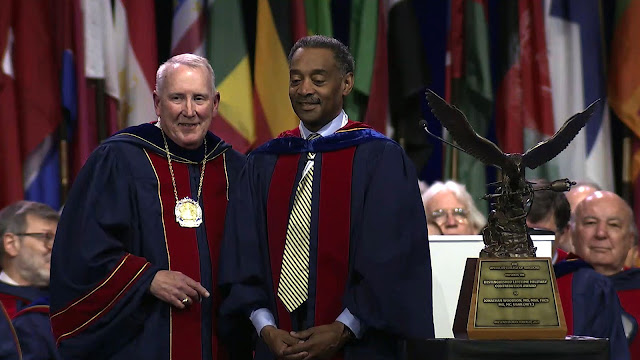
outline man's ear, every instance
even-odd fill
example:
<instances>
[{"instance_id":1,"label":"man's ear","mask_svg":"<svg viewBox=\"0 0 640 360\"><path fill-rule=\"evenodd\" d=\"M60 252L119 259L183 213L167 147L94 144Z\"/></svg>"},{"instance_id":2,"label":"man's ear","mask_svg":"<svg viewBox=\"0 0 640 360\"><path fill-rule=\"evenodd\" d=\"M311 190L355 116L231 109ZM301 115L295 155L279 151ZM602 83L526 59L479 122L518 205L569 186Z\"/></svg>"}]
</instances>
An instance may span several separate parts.
<instances>
[{"instance_id":1,"label":"man's ear","mask_svg":"<svg viewBox=\"0 0 640 360\"><path fill-rule=\"evenodd\" d=\"M345 75L342 80L342 94L343 96L347 96L352 90L354 85L354 74L351 72Z\"/></svg>"},{"instance_id":2,"label":"man's ear","mask_svg":"<svg viewBox=\"0 0 640 360\"><path fill-rule=\"evenodd\" d=\"M18 236L12 233L5 233L2 238L4 251L8 256L12 258L17 256L20 251L21 245L20 241Z\"/></svg>"},{"instance_id":3,"label":"man's ear","mask_svg":"<svg viewBox=\"0 0 640 360\"><path fill-rule=\"evenodd\" d=\"M156 91L154 89L153 93L153 97L154 105L155 112L157 116L160 116L160 111L159 106L160 98Z\"/></svg>"}]
</instances>

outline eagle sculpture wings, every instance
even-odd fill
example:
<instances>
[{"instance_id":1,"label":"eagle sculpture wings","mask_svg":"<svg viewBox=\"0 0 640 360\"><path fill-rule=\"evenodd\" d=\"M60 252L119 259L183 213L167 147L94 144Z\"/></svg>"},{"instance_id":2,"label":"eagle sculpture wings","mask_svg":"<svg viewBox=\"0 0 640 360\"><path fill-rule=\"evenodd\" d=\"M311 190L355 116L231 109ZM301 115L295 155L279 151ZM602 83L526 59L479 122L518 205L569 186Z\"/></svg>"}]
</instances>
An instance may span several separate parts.
<instances>
[{"instance_id":1,"label":"eagle sculpture wings","mask_svg":"<svg viewBox=\"0 0 640 360\"><path fill-rule=\"evenodd\" d=\"M449 104L431 90L426 90L426 97L432 112L441 123L445 127L462 150L486 164L499 167L508 178L514 179L522 176L525 168L534 169L552 159L565 149L578 133L586 124L592 115L600 101L596 99L588 108L566 120L562 127L550 138L539 143L528 150L523 154L515 154L504 153L497 145L475 132L462 112L454 106Z\"/></svg>"}]
</instances>

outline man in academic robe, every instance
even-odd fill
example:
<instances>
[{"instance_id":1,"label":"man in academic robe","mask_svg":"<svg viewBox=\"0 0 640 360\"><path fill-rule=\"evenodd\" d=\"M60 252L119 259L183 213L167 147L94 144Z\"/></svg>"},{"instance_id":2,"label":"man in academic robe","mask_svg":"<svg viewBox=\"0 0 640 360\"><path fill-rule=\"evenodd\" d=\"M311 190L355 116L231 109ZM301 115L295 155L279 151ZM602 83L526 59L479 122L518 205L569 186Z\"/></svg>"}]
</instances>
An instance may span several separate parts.
<instances>
[{"instance_id":1,"label":"man in academic robe","mask_svg":"<svg viewBox=\"0 0 640 360\"><path fill-rule=\"evenodd\" d=\"M566 335L586 336L609 339L610 359L630 359L630 351L623 325L623 310L611 280L607 277L595 271L587 262L570 254L569 258L554 265L559 294L568 331Z\"/></svg>"},{"instance_id":2,"label":"man in academic robe","mask_svg":"<svg viewBox=\"0 0 640 360\"><path fill-rule=\"evenodd\" d=\"M289 54L290 76L289 96L294 110L301 122L298 127L265 144L250 155L230 202L221 259L220 282L223 303L221 307L221 331L231 332L253 323L257 337L255 359L289 358L395 359L401 357L402 339L434 337L431 297L431 270L425 217L413 165L399 145L364 124L351 122L343 110L343 98L352 91L354 65L353 58L346 47L337 40L322 36L310 36L298 41Z\"/></svg>"},{"instance_id":3,"label":"man in academic robe","mask_svg":"<svg viewBox=\"0 0 640 360\"><path fill-rule=\"evenodd\" d=\"M153 98L158 121L124 129L107 140L93 152L74 183L63 211L52 256L51 299L51 321L60 352L64 359L219 359L223 350L216 333L216 312L218 304L216 285L220 243L230 187L243 165L245 158L208 130L219 104L220 94L216 91L214 74L207 60L194 54L176 55L158 68Z\"/></svg>"},{"instance_id":4,"label":"man in academic robe","mask_svg":"<svg viewBox=\"0 0 640 360\"><path fill-rule=\"evenodd\" d=\"M632 324L626 327L629 340L632 358L640 360L640 339L636 334L637 324L640 320L640 307L636 304L640 303L640 282L637 271L629 271L625 266L625 261L630 250L637 241L638 231L634 219L633 211L626 201L616 194L608 191L595 191L579 202L575 209L571 223L572 239L576 255L591 265L598 272L612 279L624 312L630 316L625 317L632 320Z\"/></svg>"},{"instance_id":5,"label":"man in academic robe","mask_svg":"<svg viewBox=\"0 0 640 360\"><path fill-rule=\"evenodd\" d=\"M18 201L9 205L0 211L0 301L11 318L34 300L47 295L49 286L51 253L59 217L58 213L46 204L30 201Z\"/></svg>"}]
</instances>

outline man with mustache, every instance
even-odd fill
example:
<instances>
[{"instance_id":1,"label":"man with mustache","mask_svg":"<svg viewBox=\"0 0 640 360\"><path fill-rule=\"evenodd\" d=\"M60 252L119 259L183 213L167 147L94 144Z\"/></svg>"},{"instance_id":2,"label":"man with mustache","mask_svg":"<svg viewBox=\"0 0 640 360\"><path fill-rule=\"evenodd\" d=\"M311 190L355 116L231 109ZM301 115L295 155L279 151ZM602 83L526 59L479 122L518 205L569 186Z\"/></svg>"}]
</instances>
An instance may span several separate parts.
<instances>
[{"instance_id":1,"label":"man with mustache","mask_svg":"<svg viewBox=\"0 0 640 360\"><path fill-rule=\"evenodd\" d=\"M11 317L37 299L48 295L48 291L50 275L51 251L59 218L58 213L46 204L28 201L19 201L4 208L0 213L0 234L2 242L0 244L0 300Z\"/></svg>"},{"instance_id":2,"label":"man with mustache","mask_svg":"<svg viewBox=\"0 0 640 360\"><path fill-rule=\"evenodd\" d=\"M221 95L216 90L213 70L206 59L192 54L181 54L173 57L159 67L153 97L157 121L125 129L106 140L92 154L75 181L61 217L52 258L52 293L51 320L60 351L65 359L219 359L223 351L216 332L217 297L215 292L220 241L222 236L229 189L244 163L244 157L208 130L218 110Z\"/></svg>"},{"instance_id":3,"label":"man with mustache","mask_svg":"<svg viewBox=\"0 0 640 360\"><path fill-rule=\"evenodd\" d=\"M15 334L10 337L2 337L0 348L11 346L15 339L19 340L22 356L26 359L56 359L60 356L57 352L49 318L49 305L48 292L51 263L51 253L59 217L58 213L46 204L29 201L18 201L0 211L0 233L2 241L0 245L0 300L9 318L13 319Z\"/></svg>"},{"instance_id":4,"label":"man with mustache","mask_svg":"<svg viewBox=\"0 0 640 360\"><path fill-rule=\"evenodd\" d=\"M434 337L431 300L431 273L425 215L422 207L415 169L400 146L366 125L350 121L343 109L343 101L353 88L354 60L346 47L336 39L322 36L311 36L298 40L288 56L290 73L289 95L293 109L300 120L300 125L255 150L249 157L230 203L221 259L220 284L224 300L221 308L222 324L253 325L258 336L255 353L256 359L306 359L344 357L353 359L398 358L402 350L401 339Z\"/></svg>"}]
</instances>

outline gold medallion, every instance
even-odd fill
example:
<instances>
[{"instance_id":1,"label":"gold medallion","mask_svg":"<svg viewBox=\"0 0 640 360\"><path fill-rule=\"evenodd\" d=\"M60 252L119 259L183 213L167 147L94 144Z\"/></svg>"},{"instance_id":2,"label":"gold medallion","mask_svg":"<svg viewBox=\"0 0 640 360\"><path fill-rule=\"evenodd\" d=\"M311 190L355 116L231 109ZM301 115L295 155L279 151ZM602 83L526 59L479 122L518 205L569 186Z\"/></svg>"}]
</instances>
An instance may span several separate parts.
<instances>
[{"instance_id":1,"label":"gold medallion","mask_svg":"<svg viewBox=\"0 0 640 360\"><path fill-rule=\"evenodd\" d=\"M202 222L202 210L199 204L191 198L185 197L177 202L175 208L175 212L176 220L181 227L187 227L192 228L199 227Z\"/></svg>"}]
</instances>

